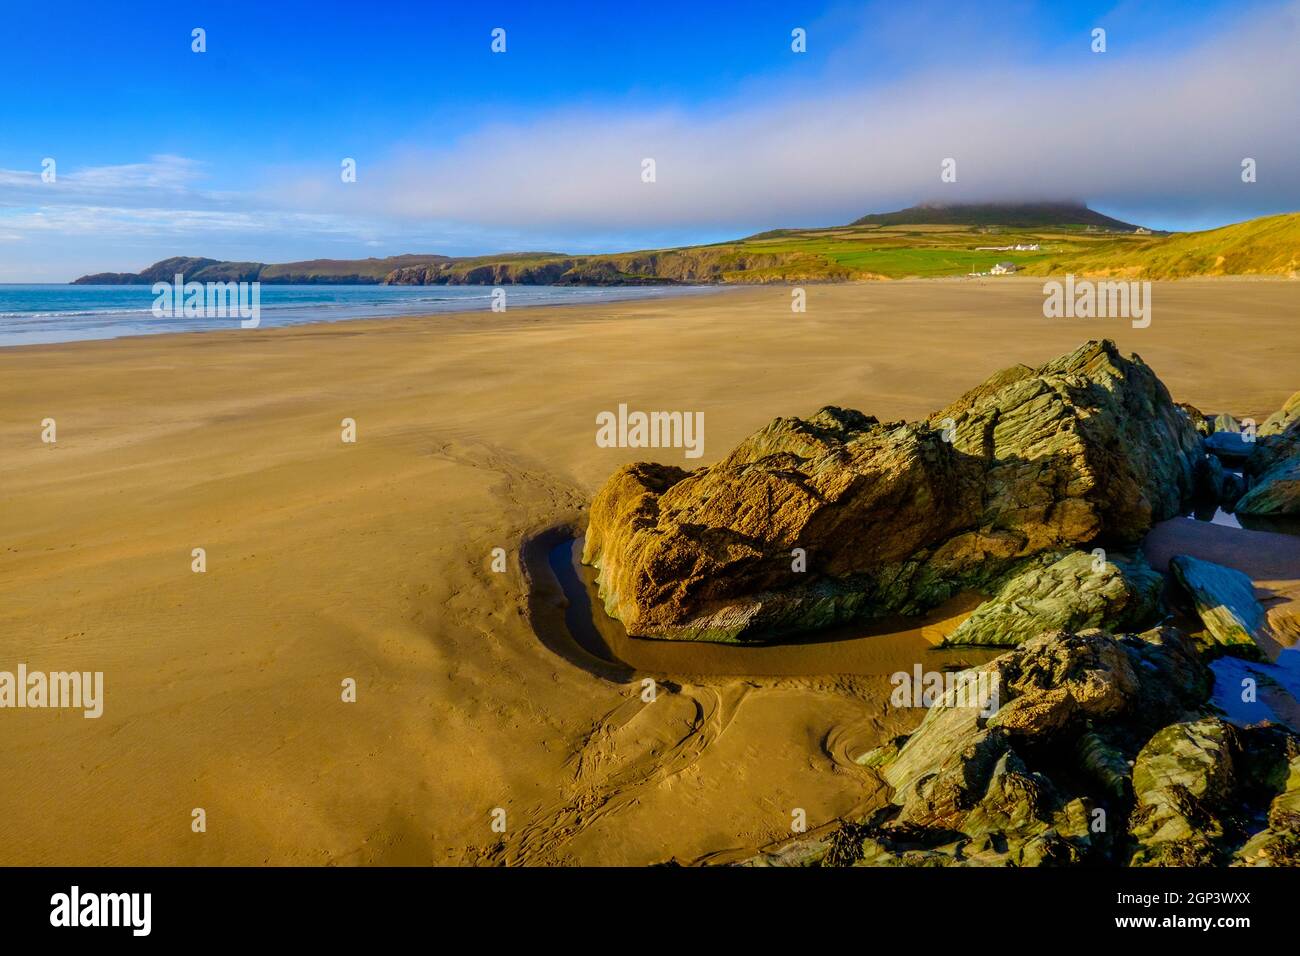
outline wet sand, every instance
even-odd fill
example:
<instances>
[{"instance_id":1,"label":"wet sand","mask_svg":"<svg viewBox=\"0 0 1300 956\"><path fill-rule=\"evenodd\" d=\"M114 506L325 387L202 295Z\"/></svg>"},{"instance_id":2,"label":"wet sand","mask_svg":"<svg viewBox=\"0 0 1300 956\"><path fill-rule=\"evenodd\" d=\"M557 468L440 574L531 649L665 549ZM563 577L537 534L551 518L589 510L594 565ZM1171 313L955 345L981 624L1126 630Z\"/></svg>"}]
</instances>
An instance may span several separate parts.
<instances>
[{"instance_id":1,"label":"wet sand","mask_svg":"<svg viewBox=\"0 0 1300 956\"><path fill-rule=\"evenodd\" d=\"M922 714L888 709L886 667L926 655L925 639L881 639L881 673L808 673L772 659L767 674L665 680L653 703L643 702L641 683L593 673L546 646L534 632L519 543L540 528L581 524L589 497L614 467L641 458L705 465L772 418L840 403L886 419L923 416L1008 363L1039 363L1104 335L1146 358L1180 401L1261 420L1297 389L1299 283L1210 281L1155 285L1152 327L1138 330L1119 320L1044 320L1039 281L888 283L809 287L807 314L791 314L788 288L745 289L691 299L142 338L0 350L0 666L105 672L104 716L49 710L1 711L0 862L75 864L647 863L757 845L788 835L793 808L805 810L810 828L881 800L877 782L850 759L865 747L911 728ZM595 415L625 402L632 408L702 410L707 418L704 457L596 446ZM57 419L58 443L40 443L42 419ZM206 548L207 573L191 572L191 550ZM341 419L356 420L356 444L340 441ZM495 547L509 553L505 574L490 570ZM191 811L206 810L207 832L191 832ZM356 703L340 700L345 678L357 681ZM494 808L506 810L506 834L492 832ZM1274 590L1300 576L1284 566Z\"/></svg>"}]
</instances>

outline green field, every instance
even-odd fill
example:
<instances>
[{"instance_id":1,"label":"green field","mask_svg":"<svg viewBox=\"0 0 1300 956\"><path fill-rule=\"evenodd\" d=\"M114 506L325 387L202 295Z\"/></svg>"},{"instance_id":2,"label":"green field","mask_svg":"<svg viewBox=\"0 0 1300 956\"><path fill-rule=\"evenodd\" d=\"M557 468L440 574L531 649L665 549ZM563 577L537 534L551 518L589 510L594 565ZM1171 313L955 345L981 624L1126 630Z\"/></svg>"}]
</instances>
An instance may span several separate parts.
<instances>
[{"instance_id":1,"label":"green field","mask_svg":"<svg viewBox=\"0 0 1300 956\"><path fill-rule=\"evenodd\" d=\"M1300 263L1300 214L1292 213L1258 219L1203 232L1162 234L1094 231L1070 227L1019 229L944 224L850 227L813 230L781 230L726 244L675 251L678 255L707 250L722 258L761 254L782 259L780 265L726 271L720 279L733 282L761 281L785 271L799 272L802 278L897 278L955 276L987 272L997 262L1011 262L1028 275L1117 275L1155 279L1210 275L1294 275ZM984 246L1012 246L1038 243L1039 251L981 250Z\"/></svg>"}]
</instances>

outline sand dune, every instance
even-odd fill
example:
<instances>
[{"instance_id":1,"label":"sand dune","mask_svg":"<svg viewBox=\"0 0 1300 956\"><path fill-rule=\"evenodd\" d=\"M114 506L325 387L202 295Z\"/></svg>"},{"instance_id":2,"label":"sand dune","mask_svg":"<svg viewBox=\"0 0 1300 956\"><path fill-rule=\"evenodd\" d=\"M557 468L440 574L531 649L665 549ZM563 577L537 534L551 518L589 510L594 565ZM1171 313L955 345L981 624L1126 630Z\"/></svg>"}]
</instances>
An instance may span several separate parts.
<instances>
[{"instance_id":1,"label":"sand dune","mask_svg":"<svg viewBox=\"0 0 1300 956\"><path fill-rule=\"evenodd\" d=\"M1156 284L1152 327L1134 330L1121 320L1044 320L1039 281L912 282L810 287L807 314L791 314L787 288L756 288L678 300L184 335L0 350L0 666L104 671L105 715L36 710L0 712L6 783L0 790L0 842L4 862L76 864L647 863L757 845L788 835L794 809L805 810L810 828L878 798L876 782L850 757L921 718L884 707L886 676L900 655L882 653L880 672L670 681L646 704L640 684L606 681L545 648L531 629L517 548L529 532L581 518L593 490L620 463L650 457L691 467L712 461L777 414L808 414L825 403L852 406L882 418L921 417L1008 363L1036 364L1103 335L1142 355L1181 402L1262 420L1300 386L1295 326L1300 284L1277 281ZM705 412L705 455L597 447L595 415L618 406ZM40 443L42 419L57 420L57 444ZM507 574L489 568L494 547L510 553ZM206 548L207 573L191 572L191 550ZM357 421L356 444L339 440L343 418ZM207 833L191 832L191 810L206 809ZM341 701L343 679L356 679L357 702ZM505 836L491 830L494 808L506 810Z\"/></svg>"}]
</instances>

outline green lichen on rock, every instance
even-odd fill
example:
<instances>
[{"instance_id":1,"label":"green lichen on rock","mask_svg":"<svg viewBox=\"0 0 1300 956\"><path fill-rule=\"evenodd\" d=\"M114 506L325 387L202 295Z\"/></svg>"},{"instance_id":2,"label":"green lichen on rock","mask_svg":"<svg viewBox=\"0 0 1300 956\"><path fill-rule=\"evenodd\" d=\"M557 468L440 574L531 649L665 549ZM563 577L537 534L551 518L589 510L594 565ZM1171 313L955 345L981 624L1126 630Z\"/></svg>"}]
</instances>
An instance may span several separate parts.
<instances>
[{"instance_id":1,"label":"green lichen on rock","mask_svg":"<svg viewBox=\"0 0 1300 956\"><path fill-rule=\"evenodd\" d=\"M1099 628L1113 630L1139 629L1150 623L1159 610L1163 578L1148 566L1143 557L1100 556L1074 550L1058 558L1053 555L1032 562L1009 577L996 596L980 605L945 641L951 645L1013 646L1048 630Z\"/></svg>"}]
</instances>

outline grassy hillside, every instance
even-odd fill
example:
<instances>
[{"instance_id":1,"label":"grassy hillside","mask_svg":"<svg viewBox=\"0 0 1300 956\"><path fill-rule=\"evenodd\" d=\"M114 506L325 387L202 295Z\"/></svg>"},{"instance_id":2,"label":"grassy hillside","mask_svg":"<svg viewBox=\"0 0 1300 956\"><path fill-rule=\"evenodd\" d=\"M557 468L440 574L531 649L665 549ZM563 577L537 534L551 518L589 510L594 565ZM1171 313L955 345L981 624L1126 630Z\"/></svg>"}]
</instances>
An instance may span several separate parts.
<instances>
[{"instance_id":1,"label":"grassy hillside","mask_svg":"<svg viewBox=\"0 0 1300 956\"><path fill-rule=\"evenodd\" d=\"M1011 262L1027 275L1086 275L1157 279L1210 275L1295 275L1300 254L1300 213L1272 216L1204 232L1168 234L1135 233L1129 225L1069 203L1002 206L1007 221L1037 218L1043 223L1032 226L989 223L994 206L918 207L833 228L773 230L729 243L594 256L571 256L544 252L456 258L431 255L408 255L366 260L319 260L271 265L178 257L160 262L140 273L85 276L78 283L142 283L170 279L178 271L197 281L258 280L271 283L381 283L416 285L497 285L514 284L595 285L799 282L954 276L988 272L995 263ZM943 218L943 222L899 222L911 215ZM1014 245L1039 247L1015 251Z\"/></svg>"},{"instance_id":2,"label":"grassy hillside","mask_svg":"<svg viewBox=\"0 0 1300 956\"><path fill-rule=\"evenodd\" d=\"M786 260L801 255L804 272L819 273L821 278L891 278L955 276L988 271L994 263L1010 261L1028 275L1088 275L1159 279L1222 275L1295 275L1300 263L1300 212L1253 220L1204 232L1157 235L1128 232L1092 232L1058 226L1044 228L982 227L923 223L886 226L852 226L821 230L781 230L760 234L725 247L735 254L765 254ZM762 272L723 275L722 281L763 281ZM1038 244L1037 252L980 248Z\"/></svg>"},{"instance_id":3,"label":"grassy hillside","mask_svg":"<svg viewBox=\"0 0 1300 956\"><path fill-rule=\"evenodd\" d=\"M1076 274L1120 276L1149 279L1159 279L1227 275L1281 275L1294 277L1300 265L1300 214L1293 213L1262 218L1202 232L1173 234L1167 237L1135 237L1135 241L1121 247L1106 246L1058 259L1050 257L1035 263L1027 270L1033 274L1055 274L1072 271Z\"/></svg>"},{"instance_id":4,"label":"grassy hillside","mask_svg":"<svg viewBox=\"0 0 1300 956\"><path fill-rule=\"evenodd\" d=\"M952 276L987 271L993 264L1007 260L1026 265L1053 255L1075 255L1118 240L1114 237L1073 232L1006 229L955 228L947 225L914 224L893 226L844 227L835 229L786 231L752 237L737 245L740 249L772 255L812 257L823 263L821 270L824 274L853 278L890 278ZM1039 244L1041 250L1014 252L981 247L1010 246Z\"/></svg>"}]
</instances>

